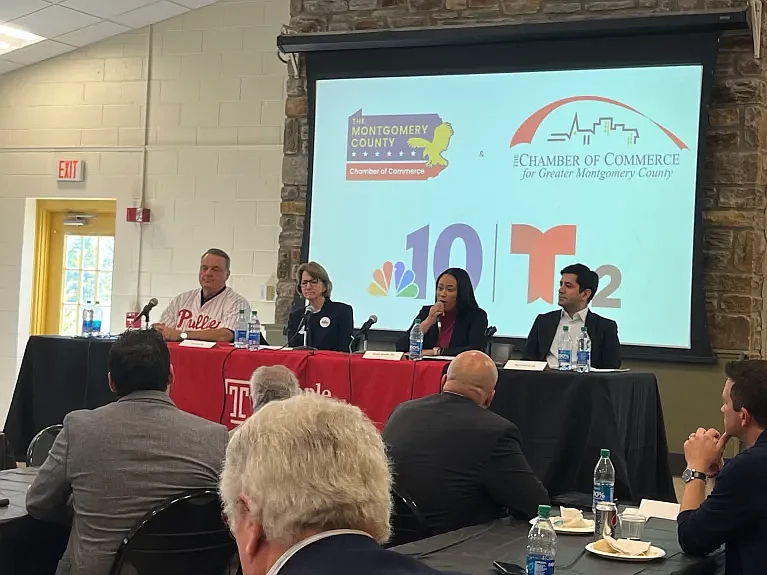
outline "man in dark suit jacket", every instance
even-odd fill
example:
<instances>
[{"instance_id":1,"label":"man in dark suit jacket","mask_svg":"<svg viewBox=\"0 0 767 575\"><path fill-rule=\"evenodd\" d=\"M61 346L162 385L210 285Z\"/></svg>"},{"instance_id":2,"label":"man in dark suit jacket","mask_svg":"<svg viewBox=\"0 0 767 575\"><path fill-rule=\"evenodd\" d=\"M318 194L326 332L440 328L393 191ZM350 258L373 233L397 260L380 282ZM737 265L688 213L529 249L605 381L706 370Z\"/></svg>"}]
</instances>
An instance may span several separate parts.
<instances>
[{"instance_id":1,"label":"man in dark suit jacket","mask_svg":"<svg viewBox=\"0 0 767 575\"><path fill-rule=\"evenodd\" d=\"M556 369L558 365L558 344L563 332L563 327L567 325L574 347L581 332L581 328L585 326L592 343L591 356L591 367L619 369L621 362L620 345L616 322L598 315L589 310L588 306L598 289L598 275L583 264L575 264L566 267L561 272L558 302L562 309L537 316L527 339L523 359L534 361L547 361L550 367Z\"/></svg>"},{"instance_id":2,"label":"man in dark suit jacket","mask_svg":"<svg viewBox=\"0 0 767 575\"><path fill-rule=\"evenodd\" d=\"M725 545L725 575L762 575L765 571L765 543L767 539L767 425L767 360L746 360L728 363L725 370L727 377L722 394L724 427L724 434L717 430L700 428L690 435L684 446L687 468L682 475L685 486L678 518L678 538L681 549L690 556L705 556ZM724 464L723 454L728 441L735 436L741 444L741 452ZM706 496L707 480L716 476L715 484L710 494Z\"/></svg>"},{"instance_id":3,"label":"man in dark suit jacket","mask_svg":"<svg viewBox=\"0 0 767 575\"><path fill-rule=\"evenodd\" d=\"M119 397L118 401L97 409L76 411L66 415L63 428L27 494L26 504L29 515L42 520L58 519L67 513L69 504L73 507L74 518L67 548L57 568L56 575L107 575L122 540L143 516L165 500L194 488L215 488L227 442L227 431L225 427L179 410L168 396L167 388L174 381L169 352L161 334L154 330L126 331L113 345L109 358L109 384Z\"/></svg>"},{"instance_id":4,"label":"man in dark suit jacket","mask_svg":"<svg viewBox=\"0 0 767 575\"><path fill-rule=\"evenodd\" d=\"M507 509L514 515L526 519L536 516L538 504L546 504L549 500L547 491L533 473L522 451L520 431L513 423L486 409L492 401L497 380L497 369L490 358L478 351L469 351L461 354L451 363L443 380L443 392L401 404L392 413L383 431L383 438L388 447L395 474L395 488L410 496L419 507L432 534L442 533L470 525L482 523L504 515Z\"/></svg>"},{"instance_id":5,"label":"man in dark suit jacket","mask_svg":"<svg viewBox=\"0 0 767 575\"><path fill-rule=\"evenodd\" d=\"M389 538L392 503L390 494L391 476L383 440L374 425L358 407L314 394L301 394L285 400L270 402L244 422L230 440L220 485L221 501L238 548L243 575L433 575L440 573L411 558L379 546Z\"/></svg>"}]
</instances>

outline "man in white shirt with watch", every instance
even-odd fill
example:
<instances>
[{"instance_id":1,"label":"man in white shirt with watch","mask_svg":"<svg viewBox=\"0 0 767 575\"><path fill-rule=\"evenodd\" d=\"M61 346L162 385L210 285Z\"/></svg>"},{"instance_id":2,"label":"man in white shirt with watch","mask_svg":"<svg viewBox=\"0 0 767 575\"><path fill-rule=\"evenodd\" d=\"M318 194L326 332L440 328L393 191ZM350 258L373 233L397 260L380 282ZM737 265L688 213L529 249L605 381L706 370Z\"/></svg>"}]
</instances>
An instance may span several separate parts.
<instances>
[{"instance_id":1,"label":"man in white shirt with watch","mask_svg":"<svg viewBox=\"0 0 767 575\"><path fill-rule=\"evenodd\" d=\"M250 319L251 309L246 299L227 286L226 282L230 276L230 256L221 249L211 248L202 255L199 271L199 282L201 287L181 294L174 298L163 313L160 322L153 325L163 336L166 341L182 341L188 339L218 342L233 342L235 325L240 310L245 310L246 321Z\"/></svg>"}]
</instances>

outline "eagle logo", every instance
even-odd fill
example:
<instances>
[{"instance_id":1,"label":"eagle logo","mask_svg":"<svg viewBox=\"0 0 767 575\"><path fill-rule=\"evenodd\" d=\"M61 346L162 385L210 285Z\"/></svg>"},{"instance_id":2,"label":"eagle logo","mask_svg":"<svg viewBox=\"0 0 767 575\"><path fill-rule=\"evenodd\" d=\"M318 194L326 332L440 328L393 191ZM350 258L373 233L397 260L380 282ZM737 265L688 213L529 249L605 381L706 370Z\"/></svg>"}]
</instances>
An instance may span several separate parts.
<instances>
[{"instance_id":1,"label":"eagle logo","mask_svg":"<svg viewBox=\"0 0 767 575\"><path fill-rule=\"evenodd\" d=\"M447 150L451 139L454 133L451 123L443 122L434 129L434 135L431 141L424 138L417 137L408 139L407 143L410 148L423 148L423 156L426 160L426 167L441 166L446 167L449 161L441 155Z\"/></svg>"}]
</instances>

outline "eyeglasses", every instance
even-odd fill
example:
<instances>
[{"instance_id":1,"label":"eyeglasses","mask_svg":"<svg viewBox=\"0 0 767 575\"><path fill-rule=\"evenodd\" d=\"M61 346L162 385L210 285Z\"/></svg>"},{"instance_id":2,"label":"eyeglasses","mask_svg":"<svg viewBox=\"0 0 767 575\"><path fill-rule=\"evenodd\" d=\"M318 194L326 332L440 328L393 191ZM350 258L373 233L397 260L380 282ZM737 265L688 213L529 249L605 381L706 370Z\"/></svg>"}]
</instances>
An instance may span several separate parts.
<instances>
[{"instance_id":1,"label":"eyeglasses","mask_svg":"<svg viewBox=\"0 0 767 575\"><path fill-rule=\"evenodd\" d=\"M319 279L314 279L308 280L304 280L300 282L301 287L305 287L309 285L316 285L319 283Z\"/></svg>"}]
</instances>

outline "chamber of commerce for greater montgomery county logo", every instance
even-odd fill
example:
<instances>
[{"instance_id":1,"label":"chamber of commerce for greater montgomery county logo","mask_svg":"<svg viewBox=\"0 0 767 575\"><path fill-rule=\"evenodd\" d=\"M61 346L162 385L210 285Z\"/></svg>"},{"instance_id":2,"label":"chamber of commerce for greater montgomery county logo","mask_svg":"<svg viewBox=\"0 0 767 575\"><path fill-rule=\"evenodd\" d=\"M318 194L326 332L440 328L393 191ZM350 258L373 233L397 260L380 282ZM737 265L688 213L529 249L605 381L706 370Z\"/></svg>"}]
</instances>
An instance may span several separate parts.
<instances>
[{"instance_id":1,"label":"chamber of commerce for greater montgomery county logo","mask_svg":"<svg viewBox=\"0 0 767 575\"><path fill-rule=\"evenodd\" d=\"M607 97L583 95L564 98L550 103L536 111L521 123L511 138L510 147L513 151L512 170L522 180L537 179L541 180L584 179L629 181L636 178L643 179L670 180L684 159L684 154L691 152L685 142L669 129L628 104ZM559 111L553 121L551 117L555 111Z\"/></svg>"},{"instance_id":2,"label":"chamber of commerce for greater montgomery county logo","mask_svg":"<svg viewBox=\"0 0 767 575\"><path fill-rule=\"evenodd\" d=\"M451 124L442 120L438 114L364 115L361 109L348 118L346 180L424 180L438 176L450 164L446 155L453 133Z\"/></svg>"}]
</instances>

